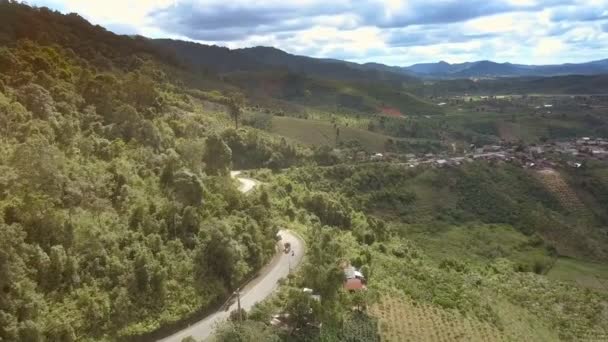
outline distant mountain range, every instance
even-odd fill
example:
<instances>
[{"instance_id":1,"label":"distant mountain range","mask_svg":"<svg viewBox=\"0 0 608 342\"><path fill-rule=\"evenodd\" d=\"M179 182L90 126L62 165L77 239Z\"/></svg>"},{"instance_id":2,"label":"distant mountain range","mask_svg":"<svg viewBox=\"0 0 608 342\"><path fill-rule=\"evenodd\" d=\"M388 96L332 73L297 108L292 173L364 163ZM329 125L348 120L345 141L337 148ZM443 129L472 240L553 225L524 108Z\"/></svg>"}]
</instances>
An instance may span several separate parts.
<instances>
[{"instance_id":1,"label":"distant mountain range","mask_svg":"<svg viewBox=\"0 0 608 342\"><path fill-rule=\"evenodd\" d=\"M233 49L212 45L207 45L177 40L163 39L154 39L153 43L172 52L181 62L197 67L207 69L220 73L228 73L242 71L254 71L287 70L297 73L303 73L324 78L354 81L386 81L398 84L404 82L415 83L420 82L417 78L398 68L384 67L368 67L364 65L333 59L322 59L290 54L282 50L271 47L256 47L240 49Z\"/></svg>"},{"instance_id":2,"label":"distant mountain range","mask_svg":"<svg viewBox=\"0 0 608 342\"><path fill-rule=\"evenodd\" d=\"M591 75L608 74L608 59L577 64L543 65L528 65L482 61L453 64L445 62L415 64L407 67L389 66L378 63L371 63L361 64L333 59L325 59L294 55L272 47L256 47L240 49L230 49L222 47L168 39L157 39L151 41L160 47L171 50L182 62L221 73L226 73L238 71L265 71L271 69L281 69L328 78L359 81L371 81L378 80L398 83L402 82L417 83L419 78L451 79L468 78L487 78L537 76L543 77L569 75Z\"/></svg>"},{"instance_id":3,"label":"distant mountain range","mask_svg":"<svg viewBox=\"0 0 608 342\"><path fill-rule=\"evenodd\" d=\"M402 68L406 72L421 77L444 78L498 77L535 76L587 75L608 74L608 59L577 64L567 63L569 64L550 65L528 65L505 63L498 63L490 61L482 61L451 64L443 61L436 63L427 63L415 64L411 66Z\"/></svg>"}]
</instances>

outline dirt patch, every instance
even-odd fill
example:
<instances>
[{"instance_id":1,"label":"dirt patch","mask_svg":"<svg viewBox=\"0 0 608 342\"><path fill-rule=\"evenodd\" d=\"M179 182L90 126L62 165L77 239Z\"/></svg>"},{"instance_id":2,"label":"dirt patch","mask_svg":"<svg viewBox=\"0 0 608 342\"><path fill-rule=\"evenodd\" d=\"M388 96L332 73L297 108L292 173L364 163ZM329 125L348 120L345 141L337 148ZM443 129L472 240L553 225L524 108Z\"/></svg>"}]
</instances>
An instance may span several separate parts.
<instances>
[{"instance_id":1,"label":"dirt patch","mask_svg":"<svg viewBox=\"0 0 608 342\"><path fill-rule=\"evenodd\" d=\"M382 114L387 116L396 117L402 117L404 116L403 113L396 108L392 107L380 107L379 109Z\"/></svg>"}]
</instances>

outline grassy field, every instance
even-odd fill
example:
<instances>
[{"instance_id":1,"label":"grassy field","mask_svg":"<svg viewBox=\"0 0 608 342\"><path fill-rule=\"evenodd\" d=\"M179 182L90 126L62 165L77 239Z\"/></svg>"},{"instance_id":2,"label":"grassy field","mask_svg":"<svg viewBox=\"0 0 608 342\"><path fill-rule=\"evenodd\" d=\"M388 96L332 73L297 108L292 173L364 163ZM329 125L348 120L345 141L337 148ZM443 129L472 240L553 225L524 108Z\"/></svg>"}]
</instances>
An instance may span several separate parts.
<instances>
[{"instance_id":1,"label":"grassy field","mask_svg":"<svg viewBox=\"0 0 608 342\"><path fill-rule=\"evenodd\" d=\"M416 225L406 227L403 233L405 237L413 241L433 259L439 261L449 258L456 258L469 262L486 264L491 262L497 258L506 258L526 269L533 270L535 265L542 266L551 264L553 259L537 238L527 236L508 225L485 225L453 226L434 233L429 233L428 228Z\"/></svg>"},{"instance_id":2,"label":"grassy field","mask_svg":"<svg viewBox=\"0 0 608 342\"><path fill-rule=\"evenodd\" d=\"M272 121L272 132L287 137L294 139L308 145L318 146L323 145L335 146L337 141L345 141L355 140L359 141L363 147L371 151L384 151L386 142L389 137L384 135L359 129L346 127L340 127L340 135L338 140L336 136L336 130L330 122L324 121L298 119L289 117L274 117Z\"/></svg>"},{"instance_id":3,"label":"grassy field","mask_svg":"<svg viewBox=\"0 0 608 342\"><path fill-rule=\"evenodd\" d=\"M424 146L428 140L424 139L410 139L396 138L378 133L368 131L363 129L341 126L337 126L339 130L339 136L336 135L337 131L333 124L329 121L300 119L289 117L280 117L276 116L272 118L271 132L285 137L290 138L310 146L319 146L323 145L336 146L339 142L346 143L353 141L357 141L361 147L370 152L383 152L387 151L387 142L391 139L396 142L401 142L407 145L408 144ZM434 141L435 145L438 142Z\"/></svg>"},{"instance_id":4,"label":"grassy field","mask_svg":"<svg viewBox=\"0 0 608 342\"><path fill-rule=\"evenodd\" d=\"M608 265L583 261L569 258L559 258L555 264L547 274L548 277L555 280L574 282L580 286L603 292L608 293Z\"/></svg>"}]
</instances>

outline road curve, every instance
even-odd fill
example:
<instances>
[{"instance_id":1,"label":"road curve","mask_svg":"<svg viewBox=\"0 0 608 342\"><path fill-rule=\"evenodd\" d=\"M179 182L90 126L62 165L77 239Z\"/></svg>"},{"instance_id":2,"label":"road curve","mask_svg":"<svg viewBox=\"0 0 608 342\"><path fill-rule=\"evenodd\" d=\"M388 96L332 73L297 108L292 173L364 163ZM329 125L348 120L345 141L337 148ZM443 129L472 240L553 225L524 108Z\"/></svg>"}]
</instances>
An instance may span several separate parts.
<instances>
[{"instance_id":1,"label":"road curve","mask_svg":"<svg viewBox=\"0 0 608 342\"><path fill-rule=\"evenodd\" d=\"M231 170L230 175L232 178L236 178L240 183L238 190L243 193L247 193L255 188L255 187L258 183L257 181L249 178L241 177L236 177L241 174L241 171L232 171Z\"/></svg>"},{"instance_id":2,"label":"road curve","mask_svg":"<svg viewBox=\"0 0 608 342\"><path fill-rule=\"evenodd\" d=\"M247 284L241 291L241 305L243 309L250 310L254 304L263 300L269 296L277 287L280 279L285 277L289 274L290 270L298 266L302 261L304 254L304 243L302 239L294 234L286 230L282 230L278 233L281 237L281 244L287 242L291 244L293 253L278 252L269 264L268 264L259 272L259 276ZM218 324L226 320L229 316L230 312L237 309L237 304L235 301L227 311L221 310L216 312L188 327L174 334L158 341L167 342L181 342L183 338L191 336L198 341L205 340L211 336Z\"/></svg>"},{"instance_id":3,"label":"road curve","mask_svg":"<svg viewBox=\"0 0 608 342\"><path fill-rule=\"evenodd\" d=\"M279 280L287 276L293 268L297 267L301 262L303 258L305 250L303 240L292 232L285 230L281 230L278 235L281 237L280 246L288 241L291 245L291 252L286 254L280 250L273 258L258 274L258 276L248 283L245 287L241 289L241 307L246 310L250 310L254 304L263 300L269 296L278 286ZM213 333L218 324L224 321L228 318L231 311L236 310L237 304L235 300L235 303L231 304L228 310L221 310L214 313L184 329L158 341L163 342L180 342L189 335L198 341L202 341L210 337ZM239 171L231 171L231 177L235 177L242 183L238 190L244 193L251 191L257 185L256 181L250 179L238 177Z\"/></svg>"}]
</instances>

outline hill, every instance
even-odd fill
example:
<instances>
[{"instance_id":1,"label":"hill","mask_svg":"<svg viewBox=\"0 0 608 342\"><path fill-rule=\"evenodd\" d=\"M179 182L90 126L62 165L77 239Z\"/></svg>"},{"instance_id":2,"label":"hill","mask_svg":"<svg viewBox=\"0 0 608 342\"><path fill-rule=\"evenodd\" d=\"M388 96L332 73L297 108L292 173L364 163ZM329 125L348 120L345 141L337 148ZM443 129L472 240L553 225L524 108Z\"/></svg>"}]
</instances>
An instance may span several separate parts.
<instances>
[{"instance_id":1,"label":"hill","mask_svg":"<svg viewBox=\"0 0 608 342\"><path fill-rule=\"evenodd\" d=\"M404 165L385 163L294 168L277 175L259 172L255 175L270 183L275 205L293 218L287 224L307 234L309 243L322 247L313 251L313 256L273 300L254 312L284 308L293 315L296 304L290 300L301 287L318 289L324 299L320 307L303 299L297 301L299 308L310 308L307 322L323 321L323 330L308 329L306 336L321 339L348 340L353 320L350 309L356 306L356 322L365 341L377 341L368 330L376 331L381 340L400 341L413 338L457 340L462 339L485 341L534 340L558 341L603 339L608 332L605 328L607 298L600 283L606 279L607 237L602 235L602 217L577 225L575 217L569 217L549 190L526 170L505 165L476 162L463 166L450 168L408 167ZM367 292L340 293L342 277L331 278L332 272L343 272L331 265L349 263L360 269L367 282ZM587 199L601 203L605 194L603 190ZM596 165L593 173L603 173L607 167ZM330 319L322 315L327 309L333 312ZM330 307L336 300L344 304ZM290 338L276 331L275 336ZM564 253L576 259L559 256Z\"/></svg>"},{"instance_id":2,"label":"hill","mask_svg":"<svg viewBox=\"0 0 608 342\"><path fill-rule=\"evenodd\" d=\"M201 71L205 77L225 81L246 93L252 104L277 111L282 111L294 116L299 116L295 112L302 111L302 106L328 112L340 111L348 115L362 114L367 116L382 113L386 108L391 109L395 108L399 115L433 115L442 113L440 108L403 90L404 84L413 87L423 86L421 82L415 78L385 69L371 68L352 63L335 60L319 59L293 55L277 49L268 47L259 47L230 50L226 48L171 40L151 40L154 45L178 57L181 63Z\"/></svg>"},{"instance_id":3,"label":"hill","mask_svg":"<svg viewBox=\"0 0 608 342\"><path fill-rule=\"evenodd\" d=\"M339 60L323 59L294 55L272 47L265 47L261 46L249 48L231 50L227 48L196 43L164 39L151 40L156 45L173 52L183 61L196 66L205 68L219 72L269 70L288 70L295 73L300 73L332 79L354 81L380 81L389 82L398 86L401 82L420 83L417 79L401 73L397 73L392 70L381 70L377 68L363 68L356 64Z\"/></svg>"},{"instance_id":4,"label":"hill","mask_svg":"<svg viewBox=\"0 0 608 342\"><path fill-rule=\"evenodd\" d=\"M0 1L0 247L0 341L134 341L156 331L165 332L214 308L274 255L277 227L272 214L257 195L243 198L227 173L232 166L283 168L306 160L307 149L254 129L234 130L226 108L227 98L219 91L209 92L184 85L185 68L144 39L119 36L93 25L76 15L65 15L15 2Z\"/></svg>"},{"instance_id":5,"label":"hill","mask_svg":"<svg viewBox=\"0 0 608 342\"><path fill-rule=\"evenodd\" d=\"M441 78L464 78L505 77L534 76L586 75L608 74L608 59L576 64L571 63L556 65L526 65L506 63L498 63L490 61L480 61L451 64L443 61L436 63L422 63L403 68L405 71L421 77Z\"/></svg>"},{"instance_id":6,"label":"hill","mask_svg":"<svg viewBox=\"0 0 608 342\"><path fill-rule=\"evenodd\" d=\"M565 76L539 77L501 77L493 79L488 79L472 80L468 79L436 80L429 82L422 87L416 86L408 90L420 96L431 96L454 95L472 94L485 95L509 95L513 94L530 95L538 94L543 95L601 95L608 94L608 75L569 75Z\"/></svg>"}]
</instances>

